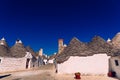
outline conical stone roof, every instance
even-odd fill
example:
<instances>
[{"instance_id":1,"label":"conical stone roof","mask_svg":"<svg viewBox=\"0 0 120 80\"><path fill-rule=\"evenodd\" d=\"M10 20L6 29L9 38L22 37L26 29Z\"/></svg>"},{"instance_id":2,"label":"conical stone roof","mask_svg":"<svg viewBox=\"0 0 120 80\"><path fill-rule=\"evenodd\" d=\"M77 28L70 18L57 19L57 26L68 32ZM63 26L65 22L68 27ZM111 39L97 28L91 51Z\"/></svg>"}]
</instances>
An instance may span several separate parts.
<instances>
[{"instance_id":1,"label":"conical stone roof","mask_svg":"<svg viewBox=\"0 0 120 80\"><path fill-rule=\"evenodd\" d=\"M63 53L70 53L66 55L70 55L75 56L78 55L82 55L80 56L84 55L88 55L81 52L84 52L87 48L87 47L86 43L84 43L80 41L75 37L70 41L70 43L66 49L65 47L65 51L64 49ZM80 53L82 54L79 54Z\"/></svg>"},{"instance_id":2,"label":"conical stone roof","mask_svg":"<svg viewBox=\"0 0 120 80\"><path fill-rule=\"evenodd\" d=\"M104 39L99 36L95 36L91 41L92 42L86 43L80 42L77 38L73 38L70 42L68 46L63 50L63 52L56 57L56 60L58 63L66 61L68 59L69 59L70 56L91 56L95 54L102 54L100 53L105 54L106 54L110 56L114 56L116 52L117 53L120 51L118 50L111 45L108 44Z\"/></svg>"},{"instance_id":3,"label":"conical stone roof","mask_svg":"<svg viewBox=\"0 0 120 80\"><path fill-rule=\"evenodd\" d=\"M34 62L38 59L36 59L36 54L33 49L29 46L28 47L27 45L26 50L31 53L33 58L32 59L33 63Z\"/></svg>"},{"instance_id":4,"label":"conical stone roof","mask_svg":"<svg viewBox=\"0 0 120 80\"><path fill-rule=\"evenodd\" d=\"M16 43L15 45L11 47L10 52L11 50L11 55L14 57L18 58L19 57L24 57L25 56L27 51L23 44L21 43Z\"/></svg>"},{"instance_id":5,"label":"conical stone roof","mask_svg":"<svg viewBox=\"0 0 120 80\"><path fill-rule=\"evenodd\" d=\"M32 54L34 56L36 56L36 54L34 50L29 46L28 47L27 45L26 50Z\"/></svg>"},{"instance_id":6,"label":"conical stone roof","mask_svg":"<svg viewBox=\"0 0 120 80\"><path fill-rule=\"evenodd\" d=\"M4 37L0 40L0 45L4 45L4 46L8 47L8 45Z\"/></svg>"},{"instance_id":7,"label":"conical stone roof","mask_svg":"<svg viewBox=\"0 0 120 80\"><path fill-rule=\"evenodd\" d=\"M81 52L84 52L87 48L86 43L80 42L75 36L70 42L68 46L64 49L62 53L57 56L56 59L59 63L59 60L61 62L66 61L69 57L70 56L87 56L87 54ZM81 54L80 55L80 53L81 53Z\"/></svg>"},{"instance_id":8,"label":"conical stone roof","mask_svg":"<svg viewBox=\"0 0 120 80\"><path fill-rule=\"evenodd\" d=\"M0 41L0 56L2 57L6 57L4 56L8 57L9 56L10 57L11 56L10 51L10 49L7 43L3 37Z\"/></svg>"},{"instance_id":9,"label":"conical stone roof","mask_svg":"<svg viewBox=\"0 0 120 80\"><path fill-rule=\"evenodd\" d=\"M10 52L9 47L8 47L1 45L0 46L0 57L11 57L11 56Z\"/></svg>"},{"instance_id":10,"label":"conical stone roof","mask_svg":"<svg viewBox=\"0 0 120 80\"><path fill-rule=\"evenodd\" d=\"M120 49L120 32L116 34L114 38L113 38L111 42L112 42L113 46L114 46L119 49Z\"/></svg>"},{"instance_id":11,"label":"conical stone roof","mask_svg":"<svg viewBox=\"0 0 120 80\"><path fill-rule=\"evenodd\" d=\"M96 53L108 53L108 51L110 51L112 47L112 46L109 45L104 39L99 36L95 36L92 40L92 41L88 43L88 46L90 50L91 48L93 52Z\"/></svg>"}]
</instances>

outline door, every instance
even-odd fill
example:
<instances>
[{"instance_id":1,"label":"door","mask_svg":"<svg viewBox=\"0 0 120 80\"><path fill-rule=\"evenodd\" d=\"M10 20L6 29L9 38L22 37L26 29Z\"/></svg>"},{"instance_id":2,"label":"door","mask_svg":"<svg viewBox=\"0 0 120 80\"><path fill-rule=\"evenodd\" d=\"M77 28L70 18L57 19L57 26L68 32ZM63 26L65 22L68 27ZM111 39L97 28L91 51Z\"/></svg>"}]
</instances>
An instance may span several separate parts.
<instances>
[{"instance_id":1,"label":"door","mask_svg":"<svg viewBox=\"0 0 120 80\"><path fill-rule=\"evenodd\" d=\"M30 59L27 59L26 62L26 69L28 69L29 65Z\"/></svg>"}]
</instances>

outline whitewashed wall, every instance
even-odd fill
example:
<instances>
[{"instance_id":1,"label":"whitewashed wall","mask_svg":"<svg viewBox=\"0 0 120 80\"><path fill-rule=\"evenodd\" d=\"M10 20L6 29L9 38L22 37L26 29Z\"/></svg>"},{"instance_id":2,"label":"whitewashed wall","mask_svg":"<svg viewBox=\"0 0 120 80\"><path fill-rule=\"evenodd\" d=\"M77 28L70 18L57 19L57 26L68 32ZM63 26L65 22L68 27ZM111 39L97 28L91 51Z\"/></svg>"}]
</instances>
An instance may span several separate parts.
<instances>
[{"instance_id":1,"label":"whitewashed wall","mask_svg":"<svg viewBox=\"0 0 120 80\"><path fill-rule=\"evenodd\" d=\"M7 58L1 57L0 60L1 58L0 67L0 73L3 72L13 71L22 70L26 69L26 58Z\"/></svg>"},{"instance_id":2,"label":"whitewashed wall","mask_svg":"<svg viewBox=\"0 0 120 80\"><path fill-rule=\"evenodd\" d=\"M46 59L42 60L45 62L46 65L48 62L48 60Z\"/></svg>"},{"instance_id":3,"label":"whitewashed wall","mask_svg":"<svg viewBox=\"0 0 120 80\"><path fill-rule=\"evenodd\" d=\"M79 72L83 74L94 74L92 75L97 74L107 74L108 72L108 60L110 57L105 54L96 54L92 56L83 57L75 56L76 57L71 56L68 60L63 63L57 65L58 71L58 73L72 73Z\"/></svg>"},{"instance_id":4,"label":"whitewashed wall","mask_svg":"<svg viewBox=\"0 0 120 80\"><path fill-rule=\"evenodd\" d=\"M114 57L110 58L110 72L111 70L116 72L116 76L120 79L120 57ZM119 65L117 67L115 64L115 60L118 60Z\"/></svg>"},{"instance_id":5,"label":"whitewashed wall","mask_svg":"<svg viewBox=\"0 0 120 80\"><path fill-rule=\"evenodd\" d=\"M49 63L54 63L54 59L52 59L47 62Z\"/></svg>"}]
</instances>

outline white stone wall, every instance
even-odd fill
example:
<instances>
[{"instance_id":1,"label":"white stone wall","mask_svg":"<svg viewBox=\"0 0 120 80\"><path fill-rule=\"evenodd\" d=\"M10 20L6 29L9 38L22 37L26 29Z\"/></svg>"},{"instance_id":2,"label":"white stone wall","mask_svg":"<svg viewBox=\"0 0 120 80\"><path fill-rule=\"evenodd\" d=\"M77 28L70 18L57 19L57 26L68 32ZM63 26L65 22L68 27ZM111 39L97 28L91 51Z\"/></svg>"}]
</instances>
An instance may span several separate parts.
<instances>
[{"instance_id":1,"label":"white stone wall","mask_svg":"<svg viewBox=\"0 0 120 80\"><path fill-rule=\"evenodd\" d=\"M53 63L54 61L54 59L52 59L47 62L49 63Z\"/></svg>"},{"instance_id":2,"label":"white stone wall","mask_svg":"<svg viewBox=\"0 0 120 80\"><path fill-rule=\"evenodd\" d=\"M0 73L3 72L13 71L22 70L26 69L26 58L7 58L1 57L3 58L0 58L1 59L0 66Z\"/></svg>"},{"instance_id":3,"label":"white stone wall","mask_svg":"<svg viewBox=\"0 0 120 80\"><path fill-rule=\"evenodd\" d=\"M45 62L46 65L48 62L48 60L46 59L42 60Z\"/></svg>"},{"instance_id":4,"label":"white stone wall","mask_svg":"<svg viewBox=\"0 0 120 80\"><path fill-rule=\"evenodd\" d=\"M115 71L116 72L116 76L120 79L120 61L120 57L113 57L111 58L110 59L110 70ZM118 60L118 64L119 64L118 66L116 66L115 61L116 60Z\"/></svg>"},{"instance_id":5,"label":"white stone wall","mask_svg":"<svg viewBox=\"0 0 120 80\"><path fill-rule=\"evenodd\" d=\"M68 60L63 63L57 65L58 73L72 73L79 72L83 74L94 74L92 75L97 74L107 74L108 72L108 60L110 57L105 54L96 54L92 56L83 57L75 56L76 57L72 56L68 59Z\"/></svg>"}]
</instances>

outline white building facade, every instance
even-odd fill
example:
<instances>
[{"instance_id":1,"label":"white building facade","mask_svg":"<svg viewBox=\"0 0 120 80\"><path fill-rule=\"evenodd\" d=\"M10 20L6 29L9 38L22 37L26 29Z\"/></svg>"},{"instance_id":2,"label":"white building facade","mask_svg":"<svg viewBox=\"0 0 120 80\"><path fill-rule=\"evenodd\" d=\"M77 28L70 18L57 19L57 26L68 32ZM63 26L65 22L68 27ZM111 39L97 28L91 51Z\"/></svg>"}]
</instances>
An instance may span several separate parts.
<instances>
[{"instance_id":1,"label":"white building facade","mask_svg":"<svg viewBox=\"0 0 120 80\"><path fill-rule=\"evenodd\" d=\"M108 60L110 57L110 56L105 55L107 54L95 54L92 56L83 57L77 56L70 56L70 58L66 61L60 64L57 64L57 69L58 73L62 74L71 73L80 72L82 74L89 74L93 75L100 74L106 75L108 72L109 65L107 64L109 63Z\"/></svg>"},{"instance_id":2,"label":"white building facade","mask_svg":"<svg viewBox=\"0 0 120 80\"><path fill-rule=\"evenodd\" d=\"M28 69L32 67L32 59L31 61L32 57L31 53L27 52L26 56L21 58L7 57L0 57L0 73L5 72L16 71Z\"/></svg>"}]
</instances>

